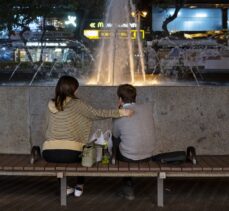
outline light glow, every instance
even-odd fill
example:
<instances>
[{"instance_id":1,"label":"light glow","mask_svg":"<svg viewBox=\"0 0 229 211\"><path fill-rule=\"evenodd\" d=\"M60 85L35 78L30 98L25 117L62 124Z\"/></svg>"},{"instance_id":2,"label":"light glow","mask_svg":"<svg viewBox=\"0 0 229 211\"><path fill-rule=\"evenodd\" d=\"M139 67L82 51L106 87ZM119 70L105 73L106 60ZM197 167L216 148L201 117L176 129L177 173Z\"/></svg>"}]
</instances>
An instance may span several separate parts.
<instances>
[{"instance_id":1,"label":"light glow","mask_svg":"<svg viewBox=\"0 0 229 211\"><path fill-rule=\"evenodd\" d=\"M84 36L90 39L99 39L99 30L84 30Z\"/></svg>"},{"instance_id":2,"label":"light glow","mask_svg":"<svg viewBox=\"0 0 229 211\"><path fill-rule=\"evenodd\" d=\"M205 18L209 16L205 13L198 13L194 16L200 18Z\"/></svg>"},{"instance_id":3,"label":"light glow","mask_svg":"<svg viewBox=\"0 0 229 211\"><path fill-rule=\"evenodd\" d=\"M96 30L92 29L94 30L84 30L84 36L91 40L96 39L103 39L110 38L112 34L110 33L113 31L109 30ZM119 30L117 34L120 39L124 39L128 38L128 31L126 30ZM137 30L130 30L130 36L132 40L138 39L137 38ZM145 39L145 32L144 30L140 30L140 34L142 39Z\"/></svg>"},{"instance_id":4,"label":"light glow","mask_svg":"<svg viewBox=\"0 0 229 211\"><path fill-rule=\"evenodd\" d=\"M26 46L31 47L44 46L49 47L47 46L52 47L53 47L57 46L58 48L58 46L63 47L67 46L67 44L65 43L47 43L43 42L45 43L37 42L28 42L27 41Z\"/></svg>"},{"instance_id":5,"label":"light glow","mask_svg":"<svg viewBox=\"0 0 229 211\"><path fill-rule=\"evenodd\" d=\"M68 16L68 20L66 21L65 22L66 25L73 25L75 28L77 26L76 21L76 17L74 16Z\"/></svg>"},{"instance_id":6,"label":"light glow","mask_svg":"<svg viewBox=\"0 0 229 211\"><path fill-rule=\"evenodd\" d=\"M56 47L55 52L61 52L63 50L61 48L57 48Z\"/></svg>"},{"instance_id":7,"label":"light glow","mask_svg":"<svg viewBox=\"0 0 229 211\"><path fill-rule=\"evenodd\" d=\"M140 16L145 18L148 14L148 12L146 11L132 11L131 14L132 17L136 17L136 16L140 15Z\"/></svg>"}]
</instances>

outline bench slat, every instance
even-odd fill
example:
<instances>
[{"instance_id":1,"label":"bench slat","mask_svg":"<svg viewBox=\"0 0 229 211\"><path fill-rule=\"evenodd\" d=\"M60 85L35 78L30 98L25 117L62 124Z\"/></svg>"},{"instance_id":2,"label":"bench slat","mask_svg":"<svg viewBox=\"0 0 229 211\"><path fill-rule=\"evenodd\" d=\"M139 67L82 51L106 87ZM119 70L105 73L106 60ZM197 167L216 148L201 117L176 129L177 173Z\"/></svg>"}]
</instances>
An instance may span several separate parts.
<instances>
[{"instance_id":1,"label":"bench slat","mask_svg":"<svg viewBox=\"0 0 229 211\"><path fill-rule=\"evenodd\" d=\"M225 158L225 156L221 155L217 155L219 156L209 156L209 158L213 160L218 167L218 168L222 168L219 170L225 171L229 170L229 158L228 160L223 158Z\"/></svg>"},{"instance_id":2,"label":"bench slat","mask_svg":"<svg viewBox=\"0 0 229 211\"><path fill-rule=\"evenodd\" d=\"M132 162L130 163L129 164L129 170L132 171L139 171L139 167L140 169L139 164L138 162Z\"/></svg>"},{"instance_id":3,"label":"bench slat","mask_svg":"<svg viewBox=\"0 0 229 211\"><path fill-rule=\"evenodd\" d=\"M109 164L109 171L118 171L118 166L119 168L118 163L118 161L116 161L115 164Z\"/></svg>"},{"instance_id":4,"label":"bench slat","mask_svg":"<svg viewBox=\"0 0 229 211\"><path fill-rule=\"evenodd\" d=\"M66 171L67 163L66 164L64 163L57 163L55 167L56 171Z\"/></svg>"},{"instance_id":5,"label":"bench slat","mask_svg":"<svg viewBox=\"0 0 229 211\"><path fill-rule=\"evenodd\" d=\"M75 163L68 163L66 166L66 171L76 171L77 169L77 167Z\"/></svg>"},{"instance_id":6,"label":"bench slat","mask_svg":"<svg viewBox=\"0 0 229 211\"><path fill-rule=\"evenodd\" d=\"M158 163L151 160L150 162L149 160L149 165L150 171L159 171L160 169L160 167Z\"/></svg>"},{"instance_id":7,"label":"bench slat","mask_svg":"<svg viewBox=\"0 0 229 211\"><path fill-rule=\"evenodd\" d=\"M37 162L34 162L36 163L32 165L34 165L34 170L37 171L45 171L47 164L48 166L48 161L47 163L44 159L42 159L38 160Z\"/></svg>"},{"instance_id":8,"label":"bench slat","mask_svg":"<svg viewBox=\"0 0 229 211\"><path fill-rule=\"evenodd\" d=\"M223 165L222 162L219 161L219 157L218 159L215 155L214 157L212 156L206 156L205 158L209 164L212 168L213 171L221 171L223 170L222 165Z\"/></svg>"},{"instance_id":9,"label":"bench slat","mask_svg":"<svg viewBox=\"0 0 229 211\"><path fill-rule=\"evenodd\" d=\"M12 165L10 166L14 168L12 169L16 168L24 171L30 170L34 170L34 166L30 164L30 155L13 155L8 158L9 165ZM18 160L15 162L16 161L12 162L11 162L11 158L12 159Z\"/></svg>"},{"instance_id":10,"label":"bench slat","mask_svg":"<svg viewBox=\"0 0 229 211\"><path fill-rule=\"evenodd\" d=\"M129 166L127 162L118 161L118 170L121 171L129 171Z\"/></svg>"},{"instance_id":11,"label":"bench slat","mask_svg":"<svg viewBox=\"0 0 229 211\"><path fill-rule=\"evenodd\" d=\"M220 156L220 161L223 162L223 171L229 171L229 156L225 155L221 155L223 156Z\"/></svg>"},{"instance_id":12,"label":"bench slat","mask_svg":"<svg viewBox=\"0 0 229 211\"><path fill-rule=\"evenodd\" d=\"M56 164L54 163L47 162L45 166L45 171L55 171L56 169Z\"/></svg>"},{"instance_id":13,"label":"bench slat","mask_svg":"<svg viewBox=\"0 0 229 211\"><path fill-rule=\"evenodd\" d=\"M142 171L150 171L149 162L150 161L145 161L143 162L139 162L139 170Z\"/></svg>"},{"instance_id":14,"label":"bench slat","mask_svg":"<svg viewBox=\"0 0 229 211\"><path fill-rule=\"evenodd\" d=\"M91 172L97 172L98 170L98 163L95 163L92 167L88 167L88 171Z\"/></svg>"},{"instance_id":15,"label":"bench slat","mask_svg":"<svg viewBox=\"0 0 229 211\"><path fill-rule=\"evenodd\" d=\"M211 156L204 156L203 158L208 164L212 169L212 171L222 171L222 164L217 162L217 160L212 158Z\"/></svg>"},{"instance_id":16,"label":"bench slat","mask_svg":"<svg viewBox=\"0 0 229 211\"><path fill-rule=\"evenodd\" d=\"M84 172L84 171L87 172L88 170L88 168L83 166L79 163L76 163L77 171Z\"/></svg>"},{"instance_id":17,"label":"bench slat","mask_svg":"<svg viewBox=\"0 0 229 211\"><path fill-rule=\"evenodd\" d=\"M199 156L198 159L198 164L202 167L202 171L212 171L212 169L206 161L205 158L205 156Z\"/></svg>"},{"instance_id":18,"label":"bench slat","mask_svg":"<svg viewBox=\"0 0 229 211\"><path fill-rule=\"evenodd\" d=\"M186 163L182 163L180 167L181 167L182 171L193 171L193 164L190 162L184 162Z\"/></svg>"},{"instance_id":19,"label":"bench slat","mask_svg":"<svg viewBox=\"0 0 229 211\"><path fill-rule=\"evenodd\" d=\"M10 156L7 156L6 160L6 164L5 162L3 169L9 171L14 169L14 166L16 166L20 159L20 157L23 157L20 155L14 155Z\"/></svg>"},{"instance_id":20,"label":"bench slat","mask_svg":"<svg viewBox=\"0 0 229 211\"><path fill-rule=\"evenodd\" d=\"M29 163L29 156L27 155L18 155L20 156L16 155L19 156L17 158L17 162L13 167L13 168L15 171L19 171L23 170L23 165L24 167L26 162L26 164Z\"/></svg>"},{"instance_id":21,"label":"bench slat","mask_svg":"<svg viewBox=\"0 0 229 211\"><path fill-rule=\"evenodd\" d=\"M184 166L185 168L184 164L168 164L171 165L171 171L181 171Z\"/></svg>"},{"instance_id":22,"label":"bench slat","mask_svg":"<svg viewBox=\"0 0 229 211\"><path fill-rule=\"evenodd\" d=\"M170 163L169 165L165 164L163 164L159 163L160 169L162 171L170 171L171 169Z\"/></svg>"},{"instance_id":23,"label":"bench slat","mask_svg":"<svg viewBox=\"0 0 229 211\"><path fill-rule=\"evenodd\" d=\"M3 170L3 168L7 161L7 155L3 154L1 154L0 157L0 170Z\"/></svg>"},{"instance_id":24,"label":"bench slat","mask_svg":"<svg viewBox=\"0 0 229 211\"><path fill-rule=\"evenodd\" d=\"M192 166L193 171L202 171L203 170L202 167L199 162L199 157L198 155L196 159L197 163L196 164Z\"/></svg>"},{"instance_id":25,"label":"bench slat","mask_svg":"<svg viewBox=\"0 0 229 211\"><path fill-rule=\"evenodd\" d=\"M109 165L107 164L102 164L102 162L99 162L98 165L98 169L99 173L101 171L108 171Z\"/></svg>"}]
</instances>

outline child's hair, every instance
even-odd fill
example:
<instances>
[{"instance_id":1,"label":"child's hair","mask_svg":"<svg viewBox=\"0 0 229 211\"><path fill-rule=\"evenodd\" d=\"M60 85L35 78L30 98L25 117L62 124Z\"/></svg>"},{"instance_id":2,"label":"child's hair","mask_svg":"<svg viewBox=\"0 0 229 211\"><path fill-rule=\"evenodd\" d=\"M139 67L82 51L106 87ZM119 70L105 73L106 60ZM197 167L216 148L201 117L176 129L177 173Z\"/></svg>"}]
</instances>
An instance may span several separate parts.
<instances>
[{"instance_id":1,"label":"child's hair","mask_svg":"<svg viewBox=\"0 0 229 211\"><path fill-rule=\"evenodd\" d=\"M136 98L137 92L135 87L129 84L123 84L118 87L117 94L119 98L121 98L124 103L131 103L136 102Z\"/></svg>"}]
</instances>

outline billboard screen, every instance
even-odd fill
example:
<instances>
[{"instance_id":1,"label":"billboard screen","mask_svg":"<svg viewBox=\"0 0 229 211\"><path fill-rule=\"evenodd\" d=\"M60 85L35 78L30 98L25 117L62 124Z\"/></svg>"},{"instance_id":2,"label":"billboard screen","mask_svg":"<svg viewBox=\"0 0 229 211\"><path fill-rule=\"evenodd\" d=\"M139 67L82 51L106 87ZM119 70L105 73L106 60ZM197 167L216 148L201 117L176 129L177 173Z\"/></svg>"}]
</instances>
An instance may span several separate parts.
<instances>
[{"instance_id":1,"label":"billboard screen","mask_svg":"<svg viewBox=\"0 0 229 211\"><path fill-rule=\"evenodd\" d=\"M170 32L183 31L200 31L221 30L222 28L222 13L221 9L209 8L193 8L195 9L187 8L182 8L179 12L177 18L168 24L168 29ZM162 31L162 25L165 19L174 13L175 9L176 8L153 8L152 13L152 27L153 31Z\"/></svg>"}]
</instances>

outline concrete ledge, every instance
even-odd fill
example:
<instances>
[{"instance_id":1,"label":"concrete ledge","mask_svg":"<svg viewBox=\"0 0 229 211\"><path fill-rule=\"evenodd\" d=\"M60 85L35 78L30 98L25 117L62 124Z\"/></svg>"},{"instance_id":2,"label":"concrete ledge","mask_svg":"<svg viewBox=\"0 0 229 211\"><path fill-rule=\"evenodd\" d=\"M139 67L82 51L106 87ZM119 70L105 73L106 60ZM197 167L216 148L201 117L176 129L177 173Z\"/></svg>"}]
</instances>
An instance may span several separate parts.
<instances>
[{"instance_id":1,"label":"concrete ledge","mask_svg":"<svg viewBox=\"0 0 229 211\"><path fill-rule=\"evenodd\" d=\"M195 145L198 154L229 154L229 132L228 128L229 122L229 87L211 86L181 86L173 87L147 86L145 87L137 87L138 93L138 102L146 102L151 103L153 108L156 128L156 134L155 153L176 150L183 150L189 145ZM47 104L48 100L54 96L54 87L48 86L23 86L10 87L0 86L0 100L1 104L0 111L1 120L0 125L0 153L15 153L20 154L29 153L31 144L42 145L44 138L44 133L46 125L45 116ZM115 108L117 100L116 93L116 87L82 86L79 90L79 97L97 108ZM111 120L104 121L95 121L94 128L108 129L111 125Z\"/></svg>"}]
</instances>

